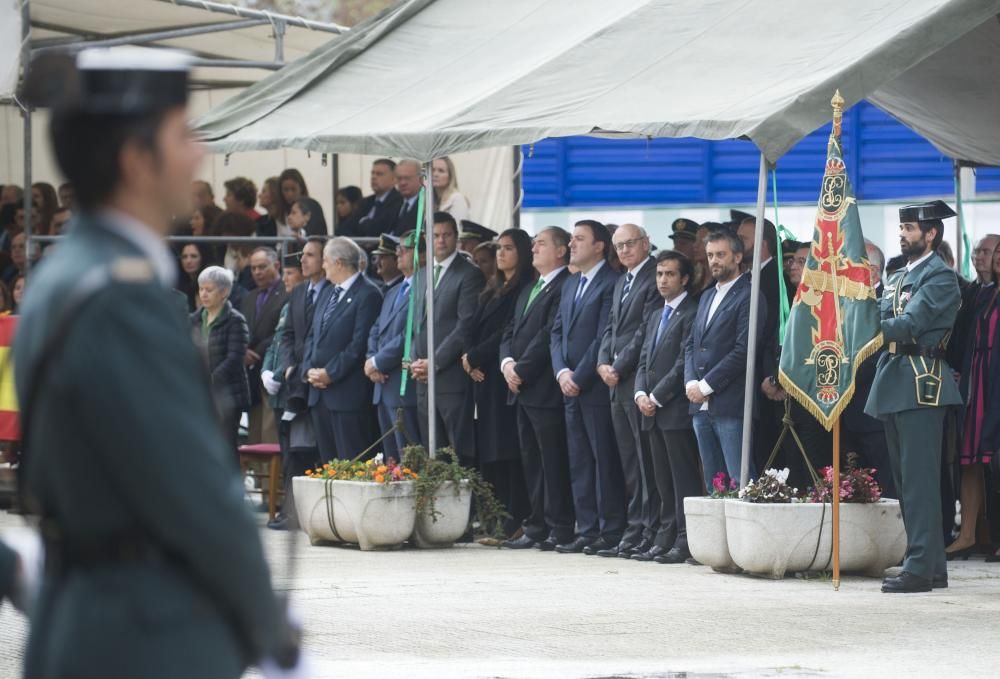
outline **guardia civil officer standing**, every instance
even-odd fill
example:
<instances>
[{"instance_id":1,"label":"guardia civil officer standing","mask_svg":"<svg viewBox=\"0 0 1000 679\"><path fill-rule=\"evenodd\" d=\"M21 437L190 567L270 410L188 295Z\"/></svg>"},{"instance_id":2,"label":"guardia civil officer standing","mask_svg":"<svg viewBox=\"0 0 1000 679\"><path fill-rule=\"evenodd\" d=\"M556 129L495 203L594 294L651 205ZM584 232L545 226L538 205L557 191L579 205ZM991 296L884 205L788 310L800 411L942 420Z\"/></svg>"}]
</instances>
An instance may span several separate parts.
<instances>
[{"instance_id":1,"label":"guardia civil officer standing","mask_svg":"<svg viewBox=\"0 0 1000 679\"><path fill-rule=\"evenodd\" d=\"M119 48L81 51L76 58L36 64L27 78L29 101L52 106L51 142L62 173L75 186L80 209L69 235L35 272L24 306L16 340L15 370L27 447L21 487L31 508L41 516L47 569L33 617L24 674L33 678L81 676L164 678L238 678L248 665L270 656L287 660L285 616L273 592L256 525L243 504L243 493L215 412L203 363L171 290L177 267L163 239L175 214L187 214L190 186L203 155L187 124L187 57L174 51Z\"/></svg>"},{"instance_id":2,"label":"guardia civil officer standing","mask_svg":"<svg viewBox=\"0 0 1000 679\"><path fill-rule=\"evenodd\" d=\"M961 396L944 355L961 300L957 276L935 252L943 239L943 219L956 215L942 200L900 208L900 246L908 264L890 277L881 301L881 327L888 350L880 358L865 412L885 421L885 433L896 486L900 498L907 537L907 548L901 574L885 579L881 591L895 593L922 592L948 585L939 500L942 438L946 407L961 404Z\"/></svg>"}]
</instances>

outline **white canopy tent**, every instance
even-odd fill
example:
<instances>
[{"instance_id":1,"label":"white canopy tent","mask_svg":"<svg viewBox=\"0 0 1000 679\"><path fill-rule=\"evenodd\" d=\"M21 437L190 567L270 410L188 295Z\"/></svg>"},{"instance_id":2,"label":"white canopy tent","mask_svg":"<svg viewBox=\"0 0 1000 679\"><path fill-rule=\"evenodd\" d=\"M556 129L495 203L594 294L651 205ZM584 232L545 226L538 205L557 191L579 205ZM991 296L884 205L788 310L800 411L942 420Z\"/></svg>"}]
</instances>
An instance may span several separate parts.
<instances>
[{"instance_id":1,"label":"white canopy tent","mask_svg":"<svg viewBox=\"0 0 1000 679\"><path fill-rule=\"evenodd\" d=\"M757 207L758 225L763 221L767 168L805 136L831 119L830 96L839 89L848 107L866 98L922 134L944 153L969 164L1000 165L1000 133L995 116L1000 107L999 0L843 0L833 3L798 0L531 0L407 0L200 118L196 128L214 151L227 152L287 147L318 151L399 154L426 161L458 151L530 143L543 138L575 135L652 137L749 138L761 151ZM759 276L752 283L749 355L755 355ZM750 421L756 385L748 368L744 420ZM744 427L742 483L746 484L751 427ZM753 270L758 270L763 228L757 228ZM428 288L428 317L432 319L432 294Z\"/></svg>"}]
</instances>

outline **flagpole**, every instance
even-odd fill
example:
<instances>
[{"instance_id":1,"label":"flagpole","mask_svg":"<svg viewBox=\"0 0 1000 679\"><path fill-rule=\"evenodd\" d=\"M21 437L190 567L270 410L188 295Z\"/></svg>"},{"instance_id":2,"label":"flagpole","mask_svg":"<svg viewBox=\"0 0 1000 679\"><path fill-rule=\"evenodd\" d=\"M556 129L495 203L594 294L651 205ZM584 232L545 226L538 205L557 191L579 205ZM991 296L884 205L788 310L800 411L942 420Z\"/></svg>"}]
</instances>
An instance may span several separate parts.
<instances>
[{"instance_id":1,"label":"flagpole","mask_svg":"<svg viewBox=\"0 0 1000 679\"><path fill-rule=\"evenodd\" d=\"M749 269L752 273L751 282L750 309L746 359L745 394L742 432L740 486L745 487L749 482L750 448L752 433L754 398L757 390L756 377L757 330L759 326L760 268L765 216L765 207L767 188L767 160L761 151L759 172L756 220L753 260ZM759 475L764 470L756 470Z\"/></svg>"},{"instance_id":2,"label":"flagpole","mask_svg":"<svg viewBox=\"0 0 1000 679\"><path fill-rule=\"evenodd\" d=\"M840 417L833 423L832 436L832 443L833 447L832 456L833 477L832 486L832 580L835 591L839 591L840 581L840 472Z\"/></svg>"},{"instance_id":3,"label":"flagpole","mask_svg":"<svg viewBox=\"0 0 1000 679\"><path fill-rule=\"evenodd\" d=\"M433 217L434 211L431 175L432 163L428 161L423 165L423 182L425 214L416 218L425 220L425 234L427 263L425 267L426 296L427 374L428 436L428 454L431 459L435 459L437 450L436 431L436 387L434 301L434 281L431 273L434 269L435 262L434 258ZM414 245L414 256L419 260L419 241Z\"/></svg>"}]
</instances>

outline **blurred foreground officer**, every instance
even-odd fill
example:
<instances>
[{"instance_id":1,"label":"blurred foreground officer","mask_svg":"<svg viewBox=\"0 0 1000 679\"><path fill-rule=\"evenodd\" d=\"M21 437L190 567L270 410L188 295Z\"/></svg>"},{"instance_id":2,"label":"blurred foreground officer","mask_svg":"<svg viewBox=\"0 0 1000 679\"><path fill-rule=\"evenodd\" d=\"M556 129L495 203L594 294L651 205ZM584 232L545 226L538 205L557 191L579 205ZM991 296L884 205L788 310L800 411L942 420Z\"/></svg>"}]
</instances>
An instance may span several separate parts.
<instances>
[{"instance_id":1,"label":"blurred foreground officer","mask_svg":"<svg viewBox=\"0 0 1000 679\"><path fill-rule=\"evenodd\" d=\"M879 360L865 412L883 420L896 488L899 493L907 537L907 548L901 574L885 579L881 591L893 593L926 592L935 587L948 587L939 498L943 428L946 408L963 403L951 369L945 359L947 343L959 309L961 297L956 274L935 254L944 233L942 220L956 215L942 200L925 204L900 208L900 247L908 263L888 280L881 302L881 327L888 350Z\"/></svg>"},{"instance_id":2,"label":"blurred foreground officer","mask_svg":"<svg viewBox=\"0 0 1000 679\"><path fill-rule=\"evenodd\" d=\"M272 588L257 529L248 511L212 401L204 366L171 290L176 269L163 238L174 214L185 214L192 181L203 154L187 127L187 56L172 51L122 48L82 51L75 59L60 57L36 63L28 77L27 96L34 105L52 105L51 140L61 170L76 188L80 210L69 237L35 274L19 327L15 365L26 452L20 485L29 505L41 517L47 569L33 617L25 664L26 677L238 678L249 664L276 657L285 665L295 663L294 643Z\"/></svg>"}]
</instances>

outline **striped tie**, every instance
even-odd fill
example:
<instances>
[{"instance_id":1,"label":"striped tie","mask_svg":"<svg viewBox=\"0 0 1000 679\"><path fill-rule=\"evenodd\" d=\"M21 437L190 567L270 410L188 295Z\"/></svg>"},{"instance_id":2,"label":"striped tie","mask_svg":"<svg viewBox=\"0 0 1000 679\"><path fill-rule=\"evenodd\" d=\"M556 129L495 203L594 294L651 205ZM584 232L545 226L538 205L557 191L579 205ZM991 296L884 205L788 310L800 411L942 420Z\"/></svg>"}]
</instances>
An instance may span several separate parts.
<instances>
[{"instance_id":1,"label":"striped tie","mask_svg":"<svg viewBox=\"0 0 1000 679\"><path fill-rule=\"evenodd\" d=\"M626 275L620 301L620 304L624 304L624 303L628 296L634 279L634 274L629 271Z\"/></svg>"},{"instance_id":2,"label":"striped tie","mask_svg":"<svg viewBox=\"0 0 1000 679\"><path fill-rule=\"evenodd\" d=\"M338 302L342 292L342 288L339 286L335 286L324 310L321 322L321 332L324 330L330 317Z\"/></svg>"}]
</instances>

